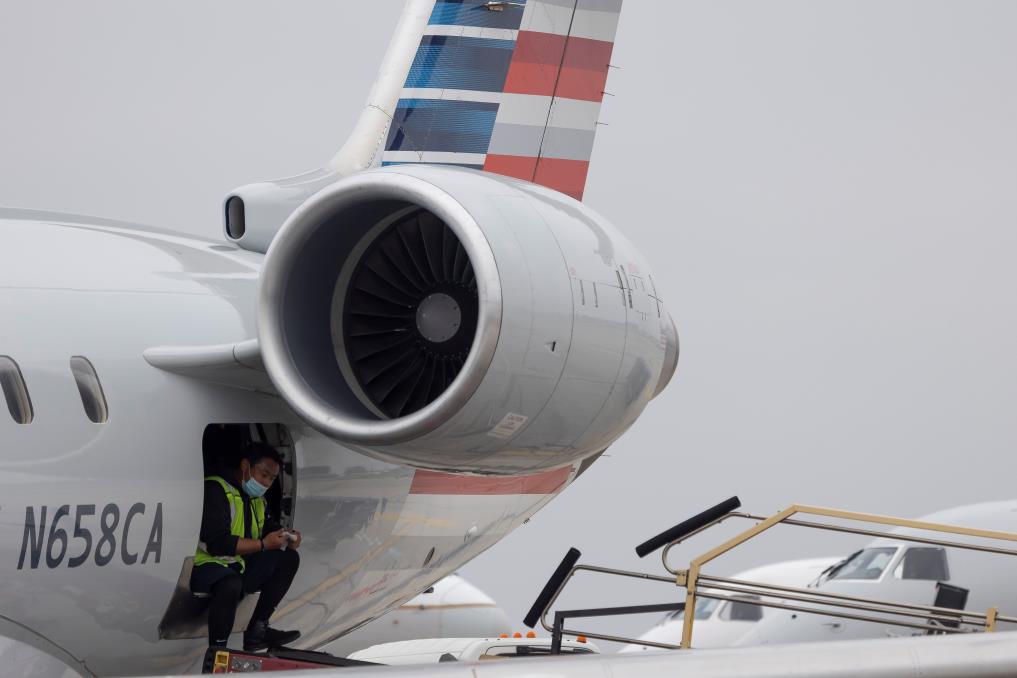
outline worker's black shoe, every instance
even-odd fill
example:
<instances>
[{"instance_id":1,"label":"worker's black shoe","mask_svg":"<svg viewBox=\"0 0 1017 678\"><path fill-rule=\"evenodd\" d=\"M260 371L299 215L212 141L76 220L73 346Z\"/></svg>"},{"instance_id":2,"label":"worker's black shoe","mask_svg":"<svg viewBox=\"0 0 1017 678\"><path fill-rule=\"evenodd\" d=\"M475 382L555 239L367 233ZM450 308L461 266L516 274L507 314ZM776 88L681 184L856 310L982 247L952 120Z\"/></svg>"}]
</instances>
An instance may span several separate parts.
<instances>
[{"instance_id":1,"label":"worker's black shoe","mask_svg":"<svg viewBox=\"0 0 1017 678\"><path fill-rule=\"evenodd\" d=\"M274 647L278 647L297 640L301 635L299 631L283 631L269 628L268 623L264 621L253 621L248 627L244 634L243 650L253 652Z\"/></svg>"}]
</instances>

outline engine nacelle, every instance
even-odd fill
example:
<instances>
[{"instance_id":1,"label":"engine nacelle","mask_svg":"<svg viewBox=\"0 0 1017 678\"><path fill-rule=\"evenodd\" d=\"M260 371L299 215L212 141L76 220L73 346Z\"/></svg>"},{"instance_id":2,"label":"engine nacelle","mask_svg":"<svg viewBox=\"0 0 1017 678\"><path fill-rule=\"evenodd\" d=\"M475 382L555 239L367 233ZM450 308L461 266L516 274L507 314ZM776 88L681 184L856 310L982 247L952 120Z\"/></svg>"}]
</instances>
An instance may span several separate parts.
<instances>
[{"instance_id":1,"label":"engine nacelle","mask_svg":"<svg viewBox=\"0 0 1017 678\"><path fill-rule=\"evenodd\" d=\"M513 473L558 467L603 450L631 425L650 399L666 385L677 364L677 336L642 257L610 224L579 202L544 187L467 169L417 165L388 167L359 174L322 190L293 213L270 246L262 276L258 316L261 355L275 387L303 419L324 434L378 458L419 467L483 473Z\"/></svg>"}]
</instances>

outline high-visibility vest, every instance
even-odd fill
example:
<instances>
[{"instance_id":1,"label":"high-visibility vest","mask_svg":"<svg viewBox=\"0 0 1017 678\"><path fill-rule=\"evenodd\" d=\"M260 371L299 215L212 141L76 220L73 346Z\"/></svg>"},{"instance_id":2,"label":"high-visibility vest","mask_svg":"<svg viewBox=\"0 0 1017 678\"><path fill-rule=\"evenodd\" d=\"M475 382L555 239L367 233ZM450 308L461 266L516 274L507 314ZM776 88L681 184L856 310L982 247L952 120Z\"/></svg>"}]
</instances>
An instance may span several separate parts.
<instances>
[{"instance_id":1,"label":"high-visibility vest","mask_svg":"<svg viewBox=\"0 0 1017 678\"><path fill-rule=\"evenodd\" d=\"M245 538L246 519L243 498L239 491L220 476L209 476L204 480L217 482L224 490L230 509L231 517L230 534L237 537ZM209 563L214 563L224 566L228 566L234 563L239 563L242 573L245 567L245 562L243 557L239 555L225 556L213 556L207 552L206 544L202 541L198 546L194 559L194 567ZM250 498L251 516L252 520L251 531L251 538L259 539L265 523L265 502L263 497Z\"/></svg>"}]
</instances>

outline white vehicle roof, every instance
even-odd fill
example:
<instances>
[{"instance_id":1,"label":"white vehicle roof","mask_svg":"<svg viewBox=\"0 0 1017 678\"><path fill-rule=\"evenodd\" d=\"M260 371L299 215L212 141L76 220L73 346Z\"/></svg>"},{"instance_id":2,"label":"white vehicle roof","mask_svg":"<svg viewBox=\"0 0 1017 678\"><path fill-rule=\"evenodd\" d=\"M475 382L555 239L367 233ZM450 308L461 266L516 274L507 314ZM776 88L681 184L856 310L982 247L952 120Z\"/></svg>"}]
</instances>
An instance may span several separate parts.
<instances>
[{"instance_id":1,"label":"white vehicle roof","mask_svg":"<svg viewBox=\"0 0 1017 678\"><path fill-rule=\"evenodd\" d=\"M531 655L544 656L550 652L551 641L549 637L535 638L436 638L393 642L372 646L349 655L349 659L394 665L438 663L444 657L444 661L475 661L487 659L515 657ZM571 639L562 639L562 653L573 654L582 653L599 654L599 648L593 643Z\"/></svg>"}]
</instances>

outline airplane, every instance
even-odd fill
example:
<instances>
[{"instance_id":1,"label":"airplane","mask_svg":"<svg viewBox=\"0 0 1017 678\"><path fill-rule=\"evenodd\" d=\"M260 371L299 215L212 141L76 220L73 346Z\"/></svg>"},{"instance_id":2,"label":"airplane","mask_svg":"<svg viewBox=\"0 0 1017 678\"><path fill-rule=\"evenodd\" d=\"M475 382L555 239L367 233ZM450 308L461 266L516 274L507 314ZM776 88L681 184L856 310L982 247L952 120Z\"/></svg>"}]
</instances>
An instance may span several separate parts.
<instances>
[{"instance_id":1,"label":"airplane","mask_svg":"<svg viewBox=\"0 0 1017 678\"><path fill-rule=\"evenodd\" d=\"M963 609L983 611L995 606L1004 611L1017 609L1017 591L1008 568L998 555L879 537L822 573L811 586L837 594L917 605L933 605L943 584L960 588L947 590L959 594L958 604ZM913 636L927 634L925 630L812 614L802 614L774 609L734 644L740 646ZM918 519L927 522L1010 532L1017 528L1017 499L953 507ZM929 536L912 529L898 528L891 531L899 535ZM1017 625L999 622L999 631L1017 630ZM998 546L985 540L971 539L971 543ZM898 620L908 620L887 615Z\"/></svg>"},{"instance_id":2,"label":"airplane","mask_svg":"<svg viewBox=\"0 0 1017 678\"><path fill-rule=\"evenodd\" d=\"M622 0L522 0L515 2L408 0L367 102L347 141L323 168L297 177L241 187L224 198L221 235L202 239L134 223L27 209L0 209L0 584L0 661L7 676L48 668L84 677L193 671L205 650L205 603L191 595L187 582L199 534L203 476L247 441L267 442L281 452L284 468L269 500L285 526L302 530L301 570L273 622L303 632L297 648L321 647L416 596L499 541L574 482L638 417L670 380L677 366L679 337L645 259L614 225L581 203ZM252 598L238 612L236 631L245 625Z\"/></svg>"},{"instance_id":3,"label":"airplane","mask_svg":"<svg viewBox=\"0 0 1017 678\"><path fill-rule=\"evenodd\" d=\"M778 611L771 608L730 601L702 598L696 604L695 621L696 629L695 647L704 649L732 647L757 624ZM734 579L762 582L781 586L804 587L816 581L822 573L843 560L839 557L823 557L780 562L749 569L734 575ZM638 639L657 643L676 644L681 640L684 612L680 610L667 615ZM619 653L641 652L655 649L649 645L630 644L620 648Z\"/></svg>"},{"instance_id":4,"label":"airplane","mask_svg":"<svg viewBox=\"0 0 1017 678\"><path fill-rule=\"evenodd\" d=\"M458 574L451 574L424 592L370 623L322 647L321 651L340 657L374 646L388 643L433 638L478 637L498 637L511 631L513 624L503 609L485 593Z\"/></svg>"}]
</instances>

